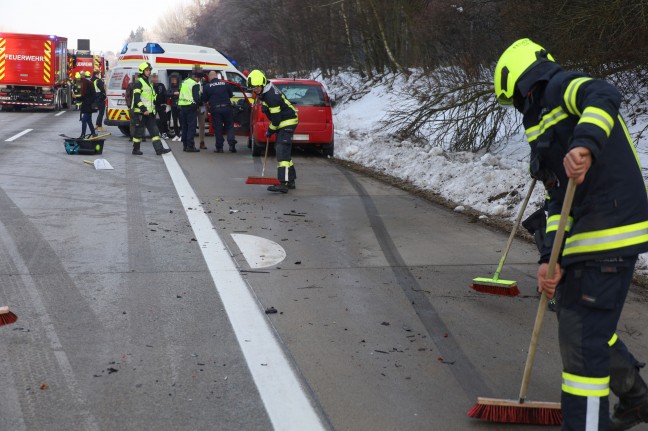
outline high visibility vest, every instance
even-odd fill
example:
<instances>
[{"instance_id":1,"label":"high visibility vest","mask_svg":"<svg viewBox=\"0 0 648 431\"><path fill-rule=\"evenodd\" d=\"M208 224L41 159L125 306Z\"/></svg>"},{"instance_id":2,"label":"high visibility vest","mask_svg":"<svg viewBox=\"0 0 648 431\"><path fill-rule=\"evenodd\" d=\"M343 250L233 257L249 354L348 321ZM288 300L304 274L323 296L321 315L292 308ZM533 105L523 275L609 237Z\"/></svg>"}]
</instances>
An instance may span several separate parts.
<instances>
[{"instance_id":1,"label":"high visibility vest","mask_svg":"<svg viewBox=\"0 0 648 431\"><path fill-rule=\"evenodd\" d=\"M144 79L140 78L138 79L142 86L140 96L140 105L143 104L146 108L146 110L152 113L156 113L154 103L156 96L153 86ZM141 108L138 106L134 107L135 112L141 112Z\"/></svg>"},{"instance_id":2,"label":"high visibility vest","mask_svg":"<svg viewBox=\"0 0 648 431\"><path fill-rule=\"evenodd\" d=\"M193 78L189 77L183 81L180 90L179 98L178 103L179 106L189 106L195 103L193 96L193 87L198 84Z\"/></svg>"}]
</instances>

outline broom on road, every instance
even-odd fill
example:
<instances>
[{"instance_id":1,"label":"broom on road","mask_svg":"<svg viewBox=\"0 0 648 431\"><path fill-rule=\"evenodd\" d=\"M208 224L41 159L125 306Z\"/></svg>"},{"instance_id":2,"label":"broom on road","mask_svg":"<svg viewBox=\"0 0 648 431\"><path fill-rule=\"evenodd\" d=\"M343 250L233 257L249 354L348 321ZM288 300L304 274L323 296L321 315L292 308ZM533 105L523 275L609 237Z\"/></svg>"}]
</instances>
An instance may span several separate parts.
<instances>
[{"instance_id":1,"label":"broom on road","mask_svg":"<svg viewBox=\"0 0 648 431\"><path fill-rule=\"evenodd\" d=\"M518 215L515 221L513 229L509 237L508 242L494 274L492 278L480 277L473 279L473 283L470 287L478 292L506 296L517 296L520 292L517 286L517 282L512 280L500 280L499 277L505 261L514 239L522 217L524 213L531 195L534 189L537 180L533 178Z\"/></svg>"},{"instance_id":2,"label":"broom on road","mask_svg":"<svg viewBox=\"0 0 648 431\"><path fill-rule=\"evenodd\" d=\"M0 326L2 326L14 323L17 321L17 317L14 313L10 311L8 306L4 306L0 307Z\"/></svg>"},{"instance_id":3,"label":"broom on road","mask_svg":"<svg viewBox=\"0 0 648 431\"><path fill-rule=\"evenodd\" d=\"M269 137L266 137L265 153L263 162L262 175L260 176L249 176L246 181L246 184L254 184L275 185L279 185L280 183L279 179L275 177L265 177L265 171L268 153L269 143Z\"/></svg>"},{"instance_id":4,"label":"broom on road","mask_svg":"<svg viewBox=\"0 0 648 431\"><path fill-rule=\"evenodd\" d=\"M510 400L479 397L476 405L468 412L468 416L493 422L546 425L560 425L562 422L561 403L543 402L526 402L526 396L538 338L547 304L547 297L543 291L540 299L526 362L518 401ZM574 179L569 179L560 217L559 225L556 233L548 266L546 278L552 278L554 273L564 237L565 229L572 203L576 186Z\"/></svg>"}]
</instances>

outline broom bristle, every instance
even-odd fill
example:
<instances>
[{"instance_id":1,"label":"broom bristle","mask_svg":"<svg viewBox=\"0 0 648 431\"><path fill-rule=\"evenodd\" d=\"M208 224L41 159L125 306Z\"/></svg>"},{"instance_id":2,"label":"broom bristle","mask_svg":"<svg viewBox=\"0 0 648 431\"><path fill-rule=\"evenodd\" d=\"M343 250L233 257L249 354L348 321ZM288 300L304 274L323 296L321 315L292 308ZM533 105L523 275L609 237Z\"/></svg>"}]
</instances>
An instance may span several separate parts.
<instances>
[{"instance_id":1,"label":"broom bristle","mask_svg":"<svg viewBox=\"0 0 648 431\"><path fill-rule=\"evenodd\" d=\"M517 282L510 280L497 280L485 278L474 278L471 287L472 289L478 292L504 296L518 296L520 292L517 286Z\"/></svg>"},{"instance_id":2,"label":"broom bristle","mask_svg":"<svg viewBox=\"0 0 648 431\"><path fill-rule=\"evenodd\" d=\"M252 184L273 185L278 185L281 183L280 182L278 178L270 177L256 177L252 176L247 178L246 183L247 184Z\"/></svg>"},{"instance_id":3,"label":"broom bristle","mask_svg":"<svg viewBox=\"0 0 648 431\"><path fill-rule=\"evenodd\" d=\"M479 283L473 283L470 287L477 292L497 295L504 296L519 296L520 292L517 286L510 287L500 286L487 285Z\"/></svg>"},{"instance_id":4,"label":"broom bristle","mask_svg":"<svg viewBox=\"0 0 648 431\"><path fill-rule=\"evenodd\" d=\"M542 403L542 407L538 406L522 404L517 402L511 401L509 405L503 405L483 403L479 402L466 414L470 417L490 422L524 424L555 426L561 425L563 420L560 407L560 403Z\"/></svg>"},{"instance_id":5,"label":"broom bristle","mask_svg":"<svg viewBox=\"0 0 648 431\"><path fill-rule=\"evenodd\" d=\"M17 321L17 317L14 313L10 311L8 306L2 306L4 307L0 307L0 326L2 326L14 323Z\"/></svg>"}]
</instances>

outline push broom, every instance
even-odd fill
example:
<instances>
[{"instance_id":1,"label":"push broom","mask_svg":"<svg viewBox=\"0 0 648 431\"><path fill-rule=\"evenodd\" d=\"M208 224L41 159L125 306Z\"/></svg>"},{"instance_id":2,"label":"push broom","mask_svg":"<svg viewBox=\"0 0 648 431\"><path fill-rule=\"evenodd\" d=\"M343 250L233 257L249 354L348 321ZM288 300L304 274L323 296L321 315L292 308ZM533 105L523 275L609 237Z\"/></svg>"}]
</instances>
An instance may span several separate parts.
<instances>
[{"instance_id":1,"label":"push broom","mask_svg":"<svg viewBox=\"0 0 648 431\"><path fill-rule=\"evenodd\" d=\"M529 402L525 400L539 335L547 304L547 296L542 292L539 303L526 362L518 401L510 400L479 397L475 406L468 412L468 416L492 422L545 425L560 425L562 421L561 404L552 402ZM576 185L573 179L569 179L560 217L558 229L554 240L547 271L546 278L549 279L553 277L557 262L562 246L565 230L573 199Z\"/></svg>"},{"instance_id":2,"label":"push broom","mask_svg":"<svg viewBox=\"0 0 648 431\"><path fill-rule=\"evenodd\" d=\"M536 184L537 179L533 179L531 183L513 227L512 231L509 237L508 242L494 274L492 278L479 277L474 279L471 288L478 292L506 296L517 296L520 292L517 286L517 282L512 280L500 280L499 277L505 261L514 239L521 220Z\"/></svg>"},{"instance_id":3,"label":"push broom","mask_svg":"<svg viewBox=\"0 0 648 431\"><path fill-rule=\"evenodd\" d=\"M249 176L246 180L246 184L254 184L275 185L279 185L280 183L279 179L275 177L266 177L265 172L268 154L269 142L269 137L266 137L265 152L263 163L262 172L262 176Z\"/></svg>"},{"instance_id":4,"label":"push broom","mask_svg":"<svg viewBox=\"0 0 648 431\"><path fill-rule=\"evenodd\" d=\"M10 311L8 306L4 306L0 307L0 326L2 326L14 323L17 321L17 317L14 313Z\"/></svg>"}]
</instances>

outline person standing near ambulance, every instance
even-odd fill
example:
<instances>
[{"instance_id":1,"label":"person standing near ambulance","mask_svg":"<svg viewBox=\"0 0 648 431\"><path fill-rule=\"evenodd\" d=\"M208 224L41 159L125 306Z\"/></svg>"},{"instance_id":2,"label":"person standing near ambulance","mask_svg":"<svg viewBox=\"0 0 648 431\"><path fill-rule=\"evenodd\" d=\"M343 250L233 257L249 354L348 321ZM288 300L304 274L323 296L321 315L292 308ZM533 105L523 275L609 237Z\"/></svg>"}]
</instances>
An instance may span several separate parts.
<instances>
[{"instance_id":1,"label":"person standing near ambulance","mask_svg":"<svg viewBox=\"0 0 648 431\"><path fill-rule=\"evenodd\" d=\"M106 95L105 86L103 80L100 75L100 71L94 71L92 80L96 94L95 103L97 107L98 111L97 117L95 123L95 129L98 131L107 131L103 126L103 119L105 111L105 105Z\"/></svg>"},{"instance_id":2,"label":"person standing near ambulance","mask_svg":"<svg viewBox=\"0 0 648 431\"><path fill-rule=\"evenodd\" d=\"M95 102L96 94L94 89L94 85L90 80L90 72L85 72L84 75L80 80L80 98L81 102L80 107L82 126L82 131L80 139L86 138L86 128L90 128L90 137L97 137L92 121L93 106Z\"/></svg>"},{"instance_id":3,"label":"person standing near ambulance","mask_svg":"<svg viewBox=\"0 0 648 431\"><path fill-rule=\"evenodd\" d=\"M194 138L197 125L197 120L198 108L202 102L200 98L200 86L199 82L203 72L194 69L190 77L186 78L182 83L180 90L178 105L180 109L180 114L182 135L183 151L188 152L199 152L200 150L196 148Z\"/></svg>"},{"instance_id":4,"label":"person standing near ambulance","mask_svg":"<svg viewBox=\"0 0 648 431\"><path fill-rule=\"evenodd\" d=\"M215 137L215 148L214 152L222 153L224 144L223 131L223 126L227 136L230 152L237 152L235 147L236 143L233 124L233 108L231 98L234 97L233 92L228 83L221 80L215 71L211 71L208 76L209 82L205 85L202 96L202 100L208 103L208 105Z\"/></svg>"},{"instance_id":5,"label":"person standing near ambulance","mask_svg":"<svg viewBox=\"0 0 648 431\"><path fill-rule=\"evenodd\" d=\"M162 155L172 150L163 147L156 122L155 100L156 94L152 84L149 80L152 69L151 63L145 62L140 64L139 69L140 76L133 86L132 101L132 108L135 118L135 132L133 138L133 155L142 155L140 148L141 143L146 128L150 134L153 146L157 155Z\"/></svg>"},{"instance_id":6,"label":"person standing near ambulance","mask_svg":"<svg viewBox=\"0 0 648 431\"><path fill-rule=\"evenodd\" d=\"M274 192L287 193L289 189L295 189L296 171L291 156L293 135L298 123L298 116L296 110L281 91L269 82L264 74L259 70L252 70L248 76L247 81L247 87L252 89L255 97L259 98L263 106L263 111L271 122L266 133L267 139L276 132L275 148L278 165L278 178L281 184L269 186L266 190Z\"/></svg>"}]
</instances>

